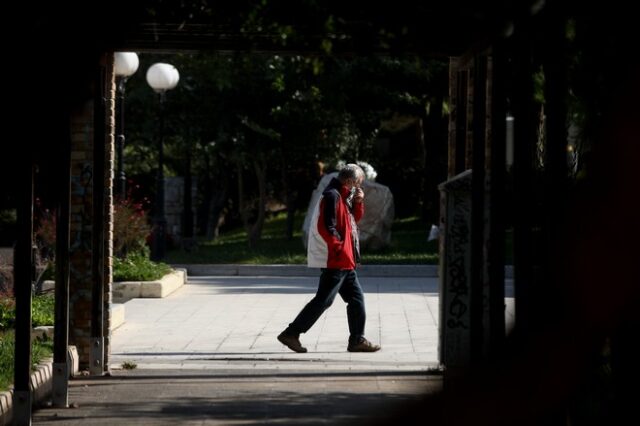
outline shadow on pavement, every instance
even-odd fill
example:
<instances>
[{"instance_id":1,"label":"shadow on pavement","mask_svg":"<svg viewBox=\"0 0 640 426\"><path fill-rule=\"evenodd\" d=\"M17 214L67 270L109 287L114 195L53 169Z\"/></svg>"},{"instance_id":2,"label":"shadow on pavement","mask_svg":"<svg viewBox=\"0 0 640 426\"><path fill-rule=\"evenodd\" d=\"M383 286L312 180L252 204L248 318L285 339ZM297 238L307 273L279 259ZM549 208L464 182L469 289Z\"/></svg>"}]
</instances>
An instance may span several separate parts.
<instances>
[{"instance_id":1,"label":"shadow on pavement","mask_svg":"<svg viewBox=\"0 0 640 426\"><path fill-rule=\"evenodd\" d=\"M416 400L426 392L434 392L440 388L440 376L421 373L324 373L294 372L278 373L268 372L204 373L168 374L164 371L152 372L133 371L120 373L110 377L88 378L71 381L70 400L77 408L56 409L52 408L41 409L34 414L34 424L107 424L175 424L203 423L212 424L258 424L271 423L294 424L342 424L365 423L391 410Z\"/></svg>"}]
</instances>

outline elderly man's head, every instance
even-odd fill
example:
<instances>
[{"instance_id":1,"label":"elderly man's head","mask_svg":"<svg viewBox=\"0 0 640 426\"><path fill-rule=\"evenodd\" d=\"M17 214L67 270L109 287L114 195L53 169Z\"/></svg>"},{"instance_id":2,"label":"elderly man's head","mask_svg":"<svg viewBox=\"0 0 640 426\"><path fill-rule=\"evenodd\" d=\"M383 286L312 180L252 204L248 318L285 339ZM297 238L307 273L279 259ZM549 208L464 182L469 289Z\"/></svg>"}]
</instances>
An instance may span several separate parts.
<instances>
[{"instance_id":1,"label":"elderly man's head","mask_svg":"<svg viewBox=\"0 0 640 426\"><path fill-rule=\"evenodd\" d=\"M362 168L356 164L351 163L346 165L339 171L338 178L342 183L343 185L350 186L360 187L365 179L365 174Z\"/></svg>"}]
</instances>

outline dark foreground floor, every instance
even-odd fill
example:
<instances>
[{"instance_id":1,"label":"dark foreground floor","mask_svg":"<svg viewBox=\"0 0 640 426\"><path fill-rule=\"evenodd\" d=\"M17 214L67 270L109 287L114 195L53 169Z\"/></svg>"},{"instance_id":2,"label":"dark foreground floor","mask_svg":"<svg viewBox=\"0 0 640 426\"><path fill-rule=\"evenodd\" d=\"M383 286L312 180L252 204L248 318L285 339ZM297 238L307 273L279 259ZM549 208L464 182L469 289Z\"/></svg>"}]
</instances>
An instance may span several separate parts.
<instances>
[{"instance_id":1,"label":"dark foreground floor","mask_svg":"<svg viewBox=\"0 0 640 426\"><path fill-rule=\"evenodd\" d=\"M245 369L220 371L212 370L141 370L118 370L110 377L73 379L69 393L70 409L41 408L34 412L32 423L46 425L95 425L194 424L203 425L262 424L294 424L299 425L349 423L366 424L387 414L404 403L416 401L420 395L441 389L441 376L421 373L376 372L371 373L288 371Z\"/></svg>"}]
</instances>

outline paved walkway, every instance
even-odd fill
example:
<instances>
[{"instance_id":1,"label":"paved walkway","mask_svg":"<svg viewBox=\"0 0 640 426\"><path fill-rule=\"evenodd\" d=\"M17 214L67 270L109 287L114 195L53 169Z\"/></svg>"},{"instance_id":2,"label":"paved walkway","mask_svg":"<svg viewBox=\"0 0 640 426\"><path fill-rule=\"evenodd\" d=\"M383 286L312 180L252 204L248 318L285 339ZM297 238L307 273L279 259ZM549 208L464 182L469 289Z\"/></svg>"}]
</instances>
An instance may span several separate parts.
<instances>
[{"instance_id":1,"label":"paved walkway","mask_svg":"<svg viewBox=\"0 0 640 426\"><path fill-rule=\"evenodd\" d=\"M438 278L412 277L362 277L368 315L366 333L369 339L382 345L382 350L373 354L345 352L348 334L345 305L340 298L301 339L310 351L304 355L291 352L275 338L314 294L317 277L280 277L213 276L189 278L189 283L165 299L134 299L126 303L126 321L112 336L111 377L79 379L71 381L70 402L79 405L77 409L42 409L34 414L34 424L154 424L260 424L269 423L306 424L349 422L385 412L393 405L439 389L441 382L437 373L438 321ZM513 316L512 299L507 298L507 321ZM120 369L124 362L138 364L135 370Z\"/></svg>"},{"instance_id":2,"label":"paved walkway","mask_svg":"<svg viewBox=\"0 0 640 426\"><path fill-rule=\"evenodd\" d=\"M142 368L230 368L252 366L263 368L296 368L354 370L394 370L415 371L437 367L438 315L437 278L361 278L368 315L366 331L367 338L384 346L380 353L367 354L346 352L348 333L345 304L339 297L308 333L302 335L301 340L310 352L303 354L294 353L278 342L276 337L315 293L318 277L189 277L189 284L167 299L134 299L126 304L126 323L113 333L112 365L116 367L126 361L134 362Z\"/></svg>"}]
</instances>

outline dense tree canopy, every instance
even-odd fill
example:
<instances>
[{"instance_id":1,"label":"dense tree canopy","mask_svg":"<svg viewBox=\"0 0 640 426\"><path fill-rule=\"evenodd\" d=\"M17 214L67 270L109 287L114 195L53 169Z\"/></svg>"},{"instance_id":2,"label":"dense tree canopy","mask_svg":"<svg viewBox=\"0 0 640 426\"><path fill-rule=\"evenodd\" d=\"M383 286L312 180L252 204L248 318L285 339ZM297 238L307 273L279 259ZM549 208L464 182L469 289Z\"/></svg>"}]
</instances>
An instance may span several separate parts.
<instances>
[{"instance_id":1,"label":"dense tree canopy","mask_svg":"<svg viewBox=\"0 0 640 426\"><path fill-rule=\"evenodd\" d=\"M378 155L377 142L384 123L394 122L399 117L414 117L413 121L426 119L429 106L434 102L443 102L442 95L446 89L446 65L440 61L428 61L415 56L401 57L377 56L346 58L327 56L255 54L200 54L142 55L140 71L127 83L126 120L127 145L126 164L129 176L148 176L155 164L155 145L158 102L144 80L144 72L154 61L170 62L179 69L181 80L177 88L168 93L165 114L165 140L168 157L166 164L168 174L184 175L187 154L194 159L192 166L203 187L212 188L202 192L204 198L213 197L215 193L226 194L219 209L231 208L257 236L267 203L286 205L291 213L307 204L310 192L319 178L316 169L319 162L329 167L340 161L366 161L381 170L395 165ZM415 151L402 154L399 161L424 156L424 147L419 146L420 135L407 135ZM420 180L425 166L421 160L422 169L404 169L410 179ZM209 205L212 199L200 199Z\"/></svg>"}]
</instances>

